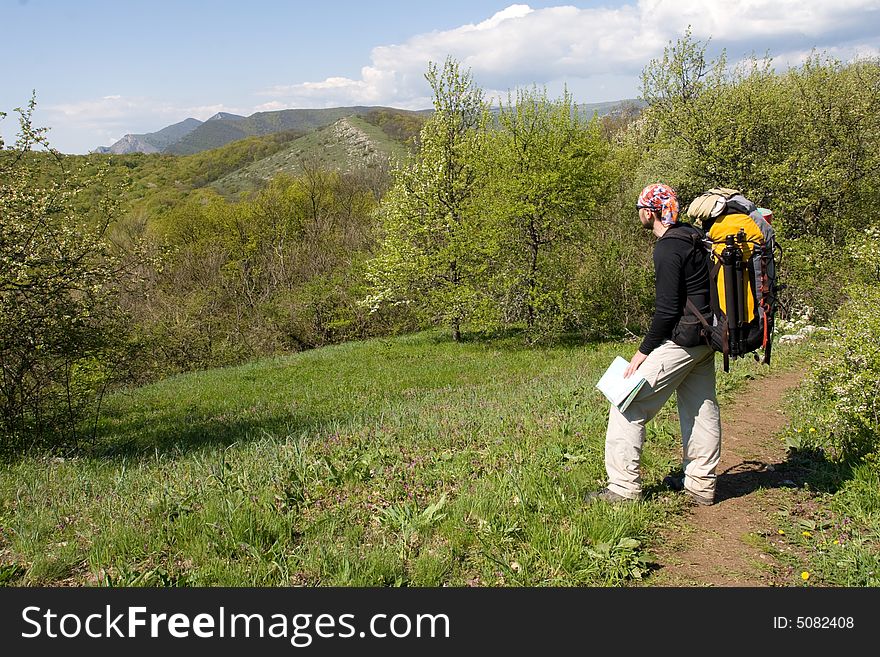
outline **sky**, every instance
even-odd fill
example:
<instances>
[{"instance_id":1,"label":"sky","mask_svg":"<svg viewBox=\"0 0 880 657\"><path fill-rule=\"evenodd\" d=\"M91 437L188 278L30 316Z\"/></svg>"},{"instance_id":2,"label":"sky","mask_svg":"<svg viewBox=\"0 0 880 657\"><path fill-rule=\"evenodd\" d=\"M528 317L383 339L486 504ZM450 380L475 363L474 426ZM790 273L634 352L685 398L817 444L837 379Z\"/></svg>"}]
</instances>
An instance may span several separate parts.
<instances>
[{"instance_id":1,"label":"sky","mask_svg":"<svg viewBox=\"0 0 880 657\"><path fill-rule=\"evenodd\" d=\"M9 146L18 127L14 111L36 94L35 124L48 127L51 145L65 153L85 153L99 146L108 146L126 134L153 132L189 117L203 120L220 111L244 115L279 109L374 105L420 110L431 106L430 90L424 76L429 62L441 63L448 55L458 60L490 98L524 86L539 85L555 97L567 87L576 102L590 103L639 97L640 71L690 27L695 38L708 42L710 57L724 49L732 62L752 54L772 56L776 68L799 65L813 49L841 60L880 56L880 0L610 0L563 2L468 0L274 0L0 0L0 110L9 114L0 124L0 133Z\"/></svg>"}]
</instances>

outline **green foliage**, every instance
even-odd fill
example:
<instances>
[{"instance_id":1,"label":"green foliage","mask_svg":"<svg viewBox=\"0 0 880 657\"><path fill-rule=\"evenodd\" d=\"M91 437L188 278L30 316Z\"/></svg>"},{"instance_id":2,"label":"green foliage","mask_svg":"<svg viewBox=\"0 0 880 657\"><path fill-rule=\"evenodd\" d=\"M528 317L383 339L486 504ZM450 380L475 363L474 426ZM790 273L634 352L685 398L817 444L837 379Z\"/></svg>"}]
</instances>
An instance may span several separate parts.
<instances>
[{"instance_id":1,"label":"green foliage","mask_svg":"<svg viewBox=\"0 0 880 657\"><path fill-rule=\"evenodd\" d=\"M14 564L6 564L0 565L0 586L8 586L10 585L26 573L26 569L19 564L12 563Z\"/></svg>"},{"instance_id":2,"label":"green foliage","mask_svg":"<svg viewBox=\"0 0 880 657\"><path fill-rule=\"evenodd\" d=\"M632 195L624 194L620 204L608 203L602 207L608 212L603 221L597 222L588 242L581 246L570 284L568 327L587 335L606 339L624 334L643 331L649 322L654 302L653 264L651 258L651 246L646 236L641 233L632 220Z\"/></svg>"},{"instance_id":3,"label":"green foliage","mask_svg":"<svg viewBox=\"0 0 880 657\"><path fill-rule=\"evenodd\" d=\"M880 582L880 549L880 465L876 451L858 460L851 455L843 460L829 461L823 449L815 446L827 444L820 433L826 429L821 422L823 408L815 408L817 400L813 398L813 407L803 405L804 399L802 394L794 403L793 410L819 420L811 432L803 423L801 432L793 431L786 437L792 447L787 463L791 472L803 477L805 485L801 491L790 495L777 513L785 540L792 548L777 552L778 557L796 567L795 574L808 573L807 583L800 575L797 584L835 586L877 586Z\"/></svg>"},{"instance_id":4,"label":"green foliage","mask_svg":"<svg viewBox=\"0 0 880 657\"><path fill-rule=\"evenodd\" d=\"M849 254L856 268L856 280L865 285L880 285L880 227L872 227L865 230L863 234L850 240Z\"/></svg>"},{"instance_id":5,"label":"green foliage","mask_svg":"<svg viewBox=\"0 0 880 657\"><path fill-rule=\"evenodd\" d=\"M823 237L801 236L785 240L778 268L779 279L786 287L782 289L779 296L784 316L795 321L799 315L808 314L813 321L826 322L845 304L848 284L852 279L855 270L848 249L831 247Z\"/></svg>"},{"instance_id":6,"label":"green foliage","mask_svg":"<svg viewBox=\"0 0 880 657\"><path fill-rule=\"evenodd\" d=\"M607 249L630 251L633 231L626 232L625 245L618 244L617 217L606 217L603 212L617 199L623 158L617 158L598 119L586 123L567 92L556 101L536 89L522 90L501 107L494 122L489 123L481 92L451 59L442 72L433 66L427 75L435 89L435 111L422 130L418 153L396 173L395 183L380 205L382 244L368 271L371 293L365 301L374 309L403 306L417 309L425 323L447 322L457 336L466 321L471 329L494 332L525 325L528 340L550 340L564 331L577 330L611 334L642 315L642 293L628 293L645 285L643 258L615 262L627 273L622 280L609 266ZM623 295L628 303L625 321L615 319L614 303ZM631 215L622 220L635 227Z\"/></svg>"},{"instance_id":7,"label":"green foliage","mask_svg":"<svg viewBox=\"0 0 880 657\"><path fill-rule=\"evenodd\" d=\"M596 208L613 185L615 173L609 167L609 148L600 136L598 120L588 125L581 120L567 91L559 100L551 101L543 91L522 89L499 110L498 129L490 133L487 155L489 176L483 204L493 221L496 270L492 284L504 323L513 325L523 320L532 335L548 337L570 327L578 296L571 293L570 283L578 281L572 275L597 228Z\"/></svg>"},{"instance_id":8,"label":"green foliage","mask_svg":"<svg viewBox=\"0 0 880 657\"><path fill-rule=\"evenodd\" d=\"M363 114L362 118L366 121L381 128L385 133L396 140L413 148L427 117L424 113L404 112L398 110L376 109Z\"/></svg>"},{"instance_id":9,"label":"green foliage","mask_svg":"<svg viewBox=\"0 0 880 657\"><path fill-rule=\"evenodd\" d=\"M800 404L801 412L788 437L790 444L799 448L820 447L834 460L847 460L878 452L880 431L880 409L876 390L880 374L880 286L870 286L854 290L851 298L831 327L823 356L815 361Z\"/></svg>"},{"instance_id":10,"label":"green foliage","mask_svg":"<svg viewBox=\"0 0 880 657\"><path fill-rule=\"evenodd\" d=\"M880 230L868 229L860 239L853 239L850 247L852 259L857 268L853 276L861 282L848 291L849 299L838 313L823 340L821 357L814 360L808 381L800 393L798 419L789 430L787 440L791 446L802 449L821 449L833 461L850 462L868 454L868 464L876 468L880 444L880 407L876 390L880 375L880 285L876 274L880 271Z\"/></svg>"},{"instance_id":11,"label":"green foliage","mask_svg":"<svg viewBox=\"0 0 880 657\"><path fill-rule=\"evenodd\" d=\"M432 62L426 75L434 93L434 112L421 130L419 152L397 171L394 184L379 207L384 242L368 275L373 292L366 301L375 310L383 304L412 305L432 319L450 325L454 339L460 339L462 322L480 313L486 299L486 290L480 274L486 263L483 215L477 201L481 176L480 157L485 145L486 114L482 92L453 59L447 58L442 69Z\"/></svg>"},{"instance_id":12,"label":"green foliage","mask_svg":"<svg viewBox=\"0 0 880 657\"><path fill-rule=\"evenodd\" d=\"M122 270L120 259L107 240L107 231L115 208L112 186L100 205L88 214L77 211L76 197L84 188L104 186L103 171L90 179L77 172L65 171L61 157L48 146L44 130L32 127L31 117L36 102L32 99L26 110L18 109L21 129L14 148L0 152L0 300L0 451L40 442L61 445L77 442L79 422L94 411L114 374L112 364L120 360L124 325L115 302ZM58 167L47 181L47 159L31 152L42 147Z\"/></svg>"},{"instance_id":13,"label":"green foliage","mask_svg":"<svg viewBox=\"0 0 880 657\"><path fill-rule=\"evenodd\" d=\"M437 501L428 505L423 509L419 509L415 503L409 502L394 504L384 509L379 517L381 524L397 535L400 542L401 557L406 558L417 545L420 535L431 529L447 516L441 511L446 504L446 496L444 492Z\"/></svg>"},{"instance_id":14,"label":"green foliage","mask_svg":"<svg viewBox=\"0 0 880 657\"><path fill-rule=\"evenodd\" d=\"M307 162L297 177L277 176L265 189L234 203L206 190L153 221L151 231L163 254L161 272L153 278L149 291L140 299L131 299L131 311L147 344L158 358L155 367L160 371L177 371L202 366L239 362L258 355L303 349L366 335L384 325L380 316L368 327L368 310L355 302L362 293L362 263L374 239L370 217L376 202L369 178L327 170Z\"/></svg>"}]
</instances>

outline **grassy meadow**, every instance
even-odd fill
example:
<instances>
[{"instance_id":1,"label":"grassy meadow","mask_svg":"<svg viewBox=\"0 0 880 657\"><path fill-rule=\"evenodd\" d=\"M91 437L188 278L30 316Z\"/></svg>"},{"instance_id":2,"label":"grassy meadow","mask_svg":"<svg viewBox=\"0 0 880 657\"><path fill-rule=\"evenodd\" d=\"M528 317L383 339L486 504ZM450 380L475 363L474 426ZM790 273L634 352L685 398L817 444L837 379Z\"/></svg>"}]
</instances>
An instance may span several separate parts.
<instances>
[{"instance_id":1,"label":"grassy meadow","mask_svg":"<svg viewBox=\"0 0 880 657\"><path fill-rule=\"evenodd\" d=\"M221 369L187 373L142 388L120 392L106 400L92 439L75 456L28 455L0 465L0 583L15 585L221 586L572 586L617 586L649 577L652 540L672 515L682 511L680 498L661 492L660 479L680 463L674 398L649 426L642 467L649 500L637 505L583 505L581 494L604 484L603 452L607 405L593 385L616 353L629 358L637 343L571 343L548 347L523 347L520 338L451 342L444 333L432 331L396 338L347 343ZM773 369L742 359L717 377L722 401L743 381L788 366L797 352L791 347L777 349Z\"/></svg>"}]
</instances>

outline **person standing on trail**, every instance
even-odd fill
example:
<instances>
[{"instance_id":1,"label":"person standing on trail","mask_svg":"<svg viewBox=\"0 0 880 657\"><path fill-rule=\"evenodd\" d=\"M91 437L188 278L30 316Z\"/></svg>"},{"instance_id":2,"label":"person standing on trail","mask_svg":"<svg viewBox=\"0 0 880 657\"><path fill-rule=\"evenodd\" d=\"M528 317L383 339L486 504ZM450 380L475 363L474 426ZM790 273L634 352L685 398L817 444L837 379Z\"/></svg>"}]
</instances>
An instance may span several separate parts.
<instances>
[{"instance_id":1,"label":"person standing on trail","mask_svg":"<svg viewBox=\"0 0 880 657\"><path fill-rule=\"evenodd\" d=\"M689 309L688 299L706 317L711 317L707 254L698 240L703 235L690 224L678 222L679 204L675 190L659 182L645 187L638 199L636 206L641 224L658 238L653 253L655 276L655 311L648 331L625 371L625 378L637 372L647 380L624 413L612 404L606 433L605 462L608 479L607 488L587 494L586 501L621 502L639 500L642 495L640 460L646 433L645 426L658 412L675 390L682 437L684 479L667 478L663 481L673 489L684 491L691 501L703 505L714 504L717 465L720 458L721 434L720 417L716 396L714 350L701 339L699 319Z\"/></svg>"}]
</instances>

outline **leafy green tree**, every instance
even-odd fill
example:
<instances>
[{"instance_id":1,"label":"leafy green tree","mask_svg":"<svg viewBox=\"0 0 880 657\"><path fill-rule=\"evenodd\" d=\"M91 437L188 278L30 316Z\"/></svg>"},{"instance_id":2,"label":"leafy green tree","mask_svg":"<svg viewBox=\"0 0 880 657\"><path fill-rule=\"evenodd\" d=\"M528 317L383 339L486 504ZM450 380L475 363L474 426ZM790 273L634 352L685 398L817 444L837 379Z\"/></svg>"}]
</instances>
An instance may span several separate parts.
<instances>
[{"instance_id":1,"label":"leafy green tree","mask_svg":"<svg viewBox=\"0 0 880 657\"><path fill-rule=\"evenodd\" d=\"M528 328L559 326L565 319L568 304L567 285L579 258L578 247L589 239L588 221L595 219L594 210L610 187L609 150L598 121L587 123L581 118L567 90L559 100L550 100L545 92L533 88L517 91L515 102L509 95L507 104L501 104L497 129L491 134L490 145L486 152L492 179L487 188L486 206L492 208L497 231L498 257L503 264L498 276L502 286L501 297L507 304L504 314L509 319L524 319Z\"/></svg>"},{"instance_id":2,"label":"leafy green tree","mask_svg":"<svg viewBox=\"0 0 880 657\"><path fill-rule=\"evenodd\" d=\"M680 39L667 45L661 58L653 60L644 68L641 78L641 95L649 105L649 119L652 125L648 133L648 146L645 150L646 165L661 161L666 171L659 176L674 187L682 197L693 197L704 191L706 180L733 175L713 160L723 151L717 142L726 137L718 131L719 91L726 83L726 58L723 52L715 61L707 61L706 56L707 43L702 43L693 38L689 27ZM674 152L674 159L669 158L669 151ZM669 168L674 163L679 167Z\"/></svg>"},{"instance_id":3,"label":"leafy green tree","mask_svg":"<svg viewBox=\"0 0 880 657\"><path fill-rule=\"evenodd\" d=\"M462 324L477 313L486 302L485 268L487 259L481 234L485 227L485 219L477 201L484 174L480 164L485 143L486 109L482 91L454 59L448 57L442 68L431 62L426 77L434 93L434 113L421 130L418 153L396 172L394 184L379 206L383 243L368 272L372 292L366 301L375 309L386 303L409 305L450 326L454 340L460 340Z\"/></svg>"},{"instance_id":4,"label":"leafy green tree","mask_svg":"<svg viewBox=\"0 0 880 657\"><path fill-rule=\"evenodd\" d=\"M107 385L114 377L124 325L113 303L117 292L116 277L120 275L119 261L105 237L114 211L112 196L87 217L75 210L75 197L84 189L100 186L100 178L83 180L64 170L63 158L49 146L45 129L33 127L31 118L35 105L33 97L26 109L18 108L20 133L12 149L0 144L0 339L0 447L8 449L43 440L58 443L77 443L79 423L94 409ZM54 175L47 179L47 162L55 163Z\"/></svg>"},{"instance_id":5,"label":"leafy green tree","mask_svg":"<svg viewBox=\"0 0 880 657\"><path fill-rule=\"evenodd\" d=\"M877 225L878 213L876 200L880 185L880 59L854 61L847 64L814 53L800 68L787 72L780 80L784 102L778 103L785 116L779 123L786 138L784 156L775 161L776 167L767 172L767 178L778 192L789 189L790 195L777 194L787 237L805 236L822 238L835 247L840 247L872 225Z\"/></svg>"}]
</instances>

